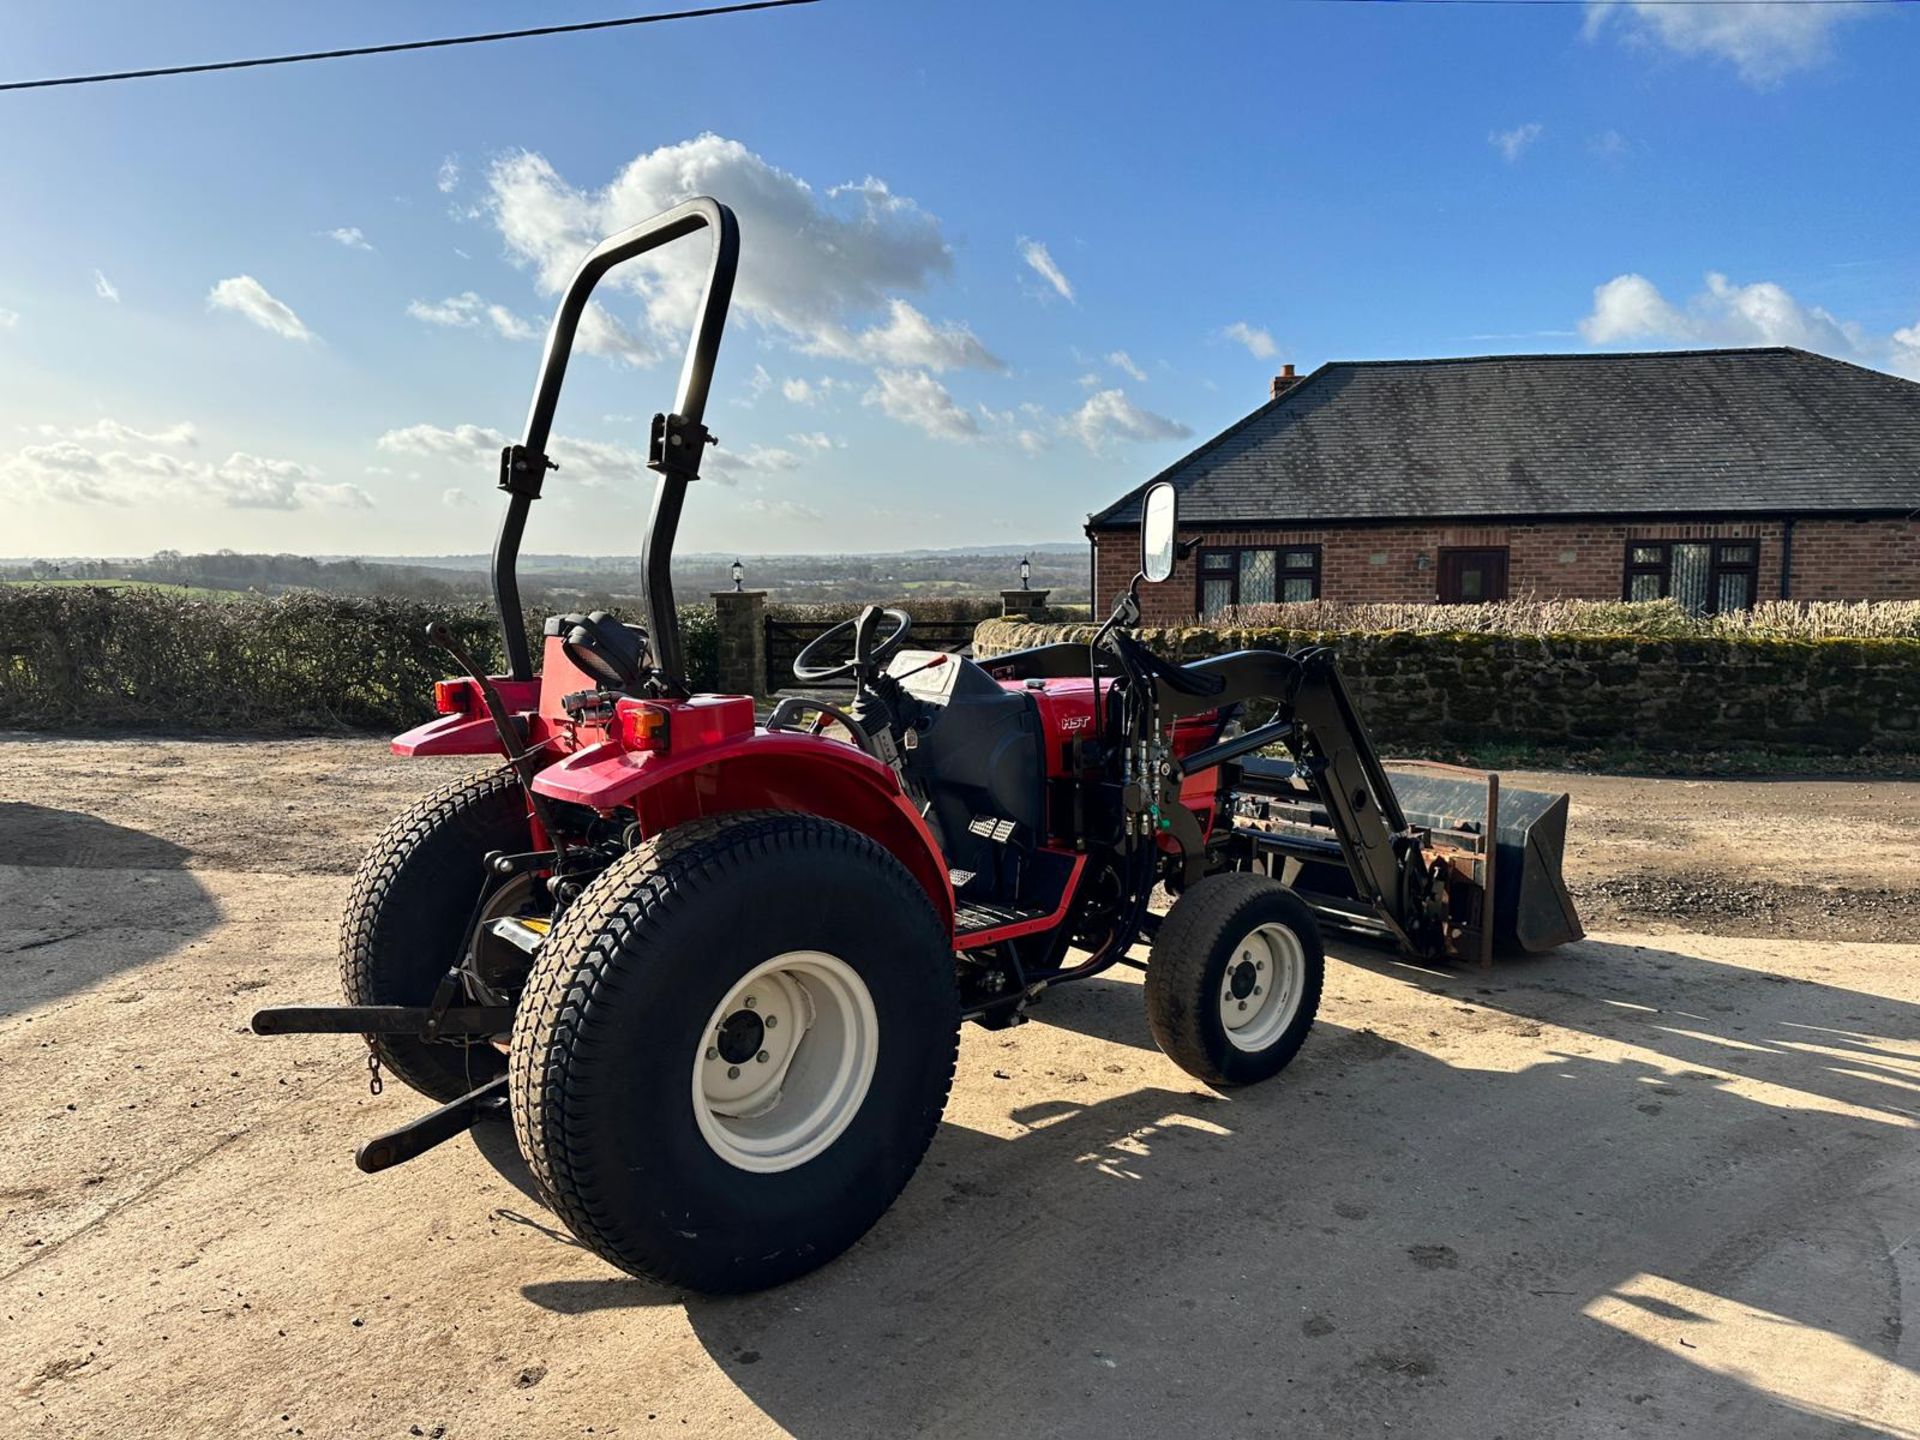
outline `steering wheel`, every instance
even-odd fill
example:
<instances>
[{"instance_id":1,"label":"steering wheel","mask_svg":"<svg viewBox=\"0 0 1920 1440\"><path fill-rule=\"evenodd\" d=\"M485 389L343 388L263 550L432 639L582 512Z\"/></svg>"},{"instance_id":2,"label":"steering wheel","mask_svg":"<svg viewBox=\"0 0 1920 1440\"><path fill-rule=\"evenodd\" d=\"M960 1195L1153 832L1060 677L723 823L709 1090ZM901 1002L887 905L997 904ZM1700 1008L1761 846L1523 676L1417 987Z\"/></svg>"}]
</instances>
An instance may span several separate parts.
<instances>
[{"instance_id":1,"label":"steering wheel","mask_svg":"<svg viewBox=\"0 0 1920 1440\"><path fill-rule=\"evenodd\" d=\"M863 681L899 647L909 633L911 621L905 611L868 606L855 618L836 625L814 638L795 658L791 668L795 678L805 683L820 683L851 675ZM843 632L852 630L854 655L846 661L826 663L822 658ZM882 617L893 622L894 629L876 644L872 638Z\"/></svg>"}]
</instances>

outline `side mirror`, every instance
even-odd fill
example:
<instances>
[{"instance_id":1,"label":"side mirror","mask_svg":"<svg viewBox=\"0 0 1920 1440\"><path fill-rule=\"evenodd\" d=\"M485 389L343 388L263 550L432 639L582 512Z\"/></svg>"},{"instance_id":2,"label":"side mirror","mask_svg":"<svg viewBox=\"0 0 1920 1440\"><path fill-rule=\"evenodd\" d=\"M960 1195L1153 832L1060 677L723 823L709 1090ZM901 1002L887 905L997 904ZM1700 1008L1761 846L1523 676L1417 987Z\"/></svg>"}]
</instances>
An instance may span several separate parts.
<instances>
[{"instance_id":1,"label":"side mirror","mask_svg":"<svg viewBox=\"0 0 1920 1440\"><path fill-rule=\"evenodd\" d=\"M1170 482L1163 481L1151 486L1144 499L1142 518L1142 555L1141 570L1147 582L1156 583L1169 579L1174 567L1177 520L1177 498L1175 488Z\"/></svg>"}]
</instances>

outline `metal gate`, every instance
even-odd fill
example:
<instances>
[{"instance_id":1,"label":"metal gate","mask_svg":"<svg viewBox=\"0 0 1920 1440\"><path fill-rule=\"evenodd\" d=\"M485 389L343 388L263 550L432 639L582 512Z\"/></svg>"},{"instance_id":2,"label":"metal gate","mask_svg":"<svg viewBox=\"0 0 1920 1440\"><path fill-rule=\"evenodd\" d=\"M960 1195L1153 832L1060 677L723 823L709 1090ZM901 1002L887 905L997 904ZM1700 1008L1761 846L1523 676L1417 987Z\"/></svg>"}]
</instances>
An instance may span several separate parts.
<instances>
[{"instance_id":1,"label":"metal gate","mask_svg":"<svg viewBox=\"0 0 1920 1440\"><path fill-rule=\"evenodd\" d=\"M793 662L803 648L815 638L843 622L829 621L787 621L768 616L765 620L766 686L770 694L796 685L792 669ZM921 621L915 620L905 643L911 648L934 650L970 655L976 621ZM851 687L851 678L826 683L836 687ZM850 638L846 653L850 654Z\"/></svg>"}]
</instances>

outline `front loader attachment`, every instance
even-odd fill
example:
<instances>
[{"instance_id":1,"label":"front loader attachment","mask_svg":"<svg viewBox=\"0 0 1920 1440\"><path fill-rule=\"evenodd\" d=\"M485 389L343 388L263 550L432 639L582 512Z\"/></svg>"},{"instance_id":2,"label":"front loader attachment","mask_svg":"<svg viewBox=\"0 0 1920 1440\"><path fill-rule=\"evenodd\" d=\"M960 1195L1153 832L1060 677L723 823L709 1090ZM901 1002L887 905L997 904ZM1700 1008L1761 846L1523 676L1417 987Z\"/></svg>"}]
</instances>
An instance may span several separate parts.
<instances>
[{"instance_id":1,"label":"front loader attachment","mask_svg":"<svg viewBox=\"0 0 1920 1440\"><path fill-rule=\"evenodd\" d=\"M1499 785L1493 834L1495 849L1493 912L1495 950L1537 953L1580 938L1584 934L1562 875L1570 796ZM1396 769L1392 780L1409 824L1440 831L1454 831L1467 824L1484 826L1486 787L1482 781Z\"/></svg>"},{"instance_id":2,"label":"front loader attachment","mask_svg":"<svg viewBox=\"0 0 1920 1440\"><path fill-rule=\"evenodd\" d=\"M1399 843L1418 843L1422 858L1447 892L1448 912L1432 943L1413 947L1488 963L1495 952L1539 952L1582 937L1580 924L1562 874L1569 796L1505 787L1495 775L1414 761L1396 761L1385 764L1409 839ZM1235 792L1235 839L1333 924L1406 942L1417 938L1381 914L1383 908L1409 914L1406 897L1389 897L1385 907L1359 892L1332 817L1312 784L1290 762L1251 757L1240 762Z\"/></svg>"}]
</instances>

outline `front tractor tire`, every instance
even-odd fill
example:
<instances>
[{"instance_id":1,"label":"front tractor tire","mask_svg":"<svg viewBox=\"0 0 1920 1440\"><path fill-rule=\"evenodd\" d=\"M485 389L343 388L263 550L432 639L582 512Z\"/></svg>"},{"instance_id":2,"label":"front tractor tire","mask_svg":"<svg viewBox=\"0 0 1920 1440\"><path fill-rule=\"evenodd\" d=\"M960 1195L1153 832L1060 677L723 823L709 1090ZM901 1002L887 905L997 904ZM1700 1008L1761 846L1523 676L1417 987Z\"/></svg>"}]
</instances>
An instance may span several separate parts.
<instances>
[{"instance_id":1,"label":"front tractor tire","mask_svg":"<svg viewBox=\"0 0 1920 1440\"><path fill-rule=\"evenodd\" d=\"M496 770L458 781L428 795L402 814L372 845L355 877L345 913L341 943L342 986L349 1005L429 1005L443 976L462 960L462 942L485 876L483 859L490 851L523 852L532 846L524 794L511 770ZM397 1079L438 1102L455 1099L504 1073L505 1059L489 1042L430 1042L410 1036L368 1036L376 1057Z\"/></svg>"},{"instance_id":2,"label":"front tractor tire","mask_svg":"<svg viewBox=\"0 0 1920 1440\"><path fill-rule=\"evenodd\" d=\"M615 862L564 910L536 963L515 1020L510 1071L511 1106L519 1145L545 1200L584 1244L629 1273L705 1293L739 1293L785 1282L824 1264L857 1242L897 1198L923 1157L943 1112L958 1051L959 1002L950 940L924 890L895 857L862 833L809 814L756 812L703 819L667 831Z\"/></svg>"},{"instance_id":3,"label":"front tractor tire","mask_svg":"<svg viewBox=\"0 0 1920 1440\"><path fill-rule=\"evenodd\" d=\"M1149 1024L1160 1048L1186 1072L1218 1089L1254 1084L1279 1073L1298 1053L1314 1022L1324 979L1324 951L1318 925L1309 907L1293 892L1266 876L1239 872L1206 877L1179 895L1154 939L1145 985Z\"/></svg>"}]
</instances>

